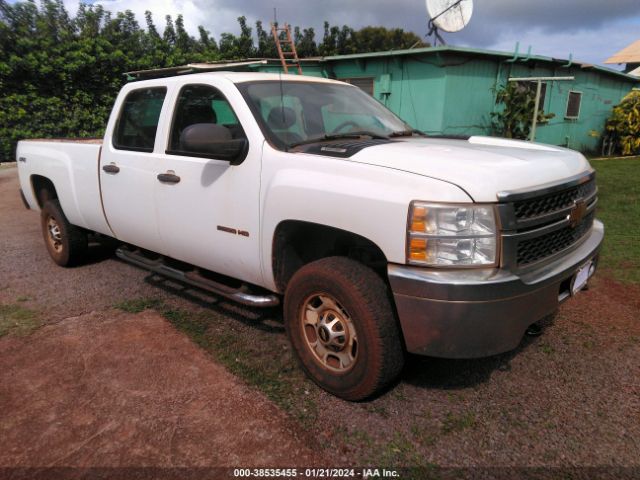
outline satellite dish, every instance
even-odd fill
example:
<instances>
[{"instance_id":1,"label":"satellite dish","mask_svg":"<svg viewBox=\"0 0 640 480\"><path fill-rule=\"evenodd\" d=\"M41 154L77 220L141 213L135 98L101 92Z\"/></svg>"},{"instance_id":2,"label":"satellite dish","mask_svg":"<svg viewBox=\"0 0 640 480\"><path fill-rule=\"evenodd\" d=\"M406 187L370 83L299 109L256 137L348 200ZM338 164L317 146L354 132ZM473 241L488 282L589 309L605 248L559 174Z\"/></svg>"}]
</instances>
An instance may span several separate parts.
<instances>
[{"instance_id":1,"label":"satellite dish","mask_svg":"<svg viewBox=\"0 0 640 480\"><path fill-rule=\"evenodd\" d=\"M426 0L427 10L431 18L430 24L437 28L447 32L456 32L461 30L469 23L473 10L473 0Z\"/></svg>"}]
</instances>

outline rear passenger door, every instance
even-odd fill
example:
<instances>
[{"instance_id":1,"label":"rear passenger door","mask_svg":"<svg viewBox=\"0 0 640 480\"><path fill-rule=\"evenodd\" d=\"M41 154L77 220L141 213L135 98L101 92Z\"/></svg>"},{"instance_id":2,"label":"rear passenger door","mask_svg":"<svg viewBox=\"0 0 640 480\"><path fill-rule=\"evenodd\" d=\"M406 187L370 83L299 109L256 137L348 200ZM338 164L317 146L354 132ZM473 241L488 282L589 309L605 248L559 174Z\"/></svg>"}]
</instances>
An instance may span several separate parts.
<instances>
[{"instance_id":1,"label":"rear passenger door","mask_svg":"<svg viewBox=\"0 0 640 480\"><path fill-rule=\"evenodd\" d=\"M111 230L118 239L159 253L166 253L158 230L154 190L158 181L156 177L159 169L155 152L158 127L164 107L168 89L162 86L133 89L119 94L123 97L116 119L111 119L101 155L100 168L100 182L104 211Z\"/></svg>"}]
</instances>

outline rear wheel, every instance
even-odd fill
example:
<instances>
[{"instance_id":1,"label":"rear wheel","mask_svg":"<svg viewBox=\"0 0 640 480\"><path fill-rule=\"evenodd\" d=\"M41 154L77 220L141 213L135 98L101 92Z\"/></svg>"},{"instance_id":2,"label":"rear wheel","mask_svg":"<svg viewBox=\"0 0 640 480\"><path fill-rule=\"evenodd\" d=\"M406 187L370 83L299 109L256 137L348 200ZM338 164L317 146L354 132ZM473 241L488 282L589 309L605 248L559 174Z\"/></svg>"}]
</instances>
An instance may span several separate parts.
<instances>
[{"instance_id":1,"label":"rear wheel","mask_svg":"<svg viewBox=\"0 0 640 480\"><path fill-rule=\"evenodd\" d=\"M342 257L331 257L313 262L301 268L290 281L285 296L285 326L294 350L303 368L312 380L325 390L344 399L355 401L364 399L381 391L397 377L404 363L404 356L399 330L389 298L387 286L375 272L358 262Z\"/></svg>"},{"instance_id":2,"label":"rear wheel","mask_svg":"<svg viewBox=\"0 0 640 480\"><path fill-rule=\"evenodd\" d=\"M41 211L41 226L45 244L50 255L54 262L61 266L67 267L76 265L82 262L86 256L88 245L88 237L85 231L69 223L61 208L58 200L47 200Z\"/></svg>"}]
</instances>

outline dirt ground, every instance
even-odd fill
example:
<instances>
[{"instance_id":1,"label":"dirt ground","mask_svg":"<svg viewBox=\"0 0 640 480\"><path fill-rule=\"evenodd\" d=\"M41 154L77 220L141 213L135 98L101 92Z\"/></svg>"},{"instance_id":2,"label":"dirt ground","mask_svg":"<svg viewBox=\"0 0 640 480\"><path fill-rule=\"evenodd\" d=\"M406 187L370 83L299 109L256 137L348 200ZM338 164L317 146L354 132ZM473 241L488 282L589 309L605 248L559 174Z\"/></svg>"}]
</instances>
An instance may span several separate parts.
<instances>
[{"instance_id":1,"label":"dirt ground","mask_svg":"<svg viewBox=\"0 0 640 480\"><path fill-rule=\"evenodd\" d=\"M45 326L28 338L7 338L0 342L0 383L3 387L0 402L3 415L0 425L0 466L153 466L157 467L194 466L257 466L289 464L293 458L300 465L313 465L320 459L294 430L284 414L262 396L246 387L155 312L149 311L135 315L109 311L88 313Z\"/></svg>"},{"instance_id":2,"label":"dirt ground","mask_svg":"<svg viewBox=\"0 0 640 480\"><path fill-rule=\"evenodd\" d=\"M113 260L63 272L46 258L37 229L37 215L24 210L17 195L15 170L2 170L0 174L0 252L0 304L20 303L40 310L47 324L29 336L0 338L0 467L211 467L256 467L292 465L310 466L320 463L323 459L314 442L258 391L248 387L228 372L154 311L130 314L107 308L133 286L135 291L146 289L143 273Z\"/></svg>"},{"instance_id":3,"label":"dirt ground","mask_svg":"<svg viewBox=\"0 0 640 480\"><path fill-rule=\"evenodd\" d=\"M26 465L43 455L47 462L87 465L127 462L134 464L201 464L233 459L230 454L242 455L242 442L256 442L254 459L313 461L313 438L324 446L319 452L333 464L381 464L457 467L633 467L640 476L640 288L620 285L601 272L587 290L564 304L556 318L540 337L524 339L518 350L482 360L444 360L410 357L399 383L382 396L365 403L346 403L316 388L288 364L287 344L278 312L247 311L222 302L204 302L162 286L147 273L123 263L96 249L88 266L62 270L49 260L40 235L37 214L25 211L18 198L15 171L0 172L0 304L20 304L44 314L49 324L27 338L0 338L0 413L0 465ZM115 303L138 298L152 298L211 319L211 331L237 339L254 358L255 369L274 364L282 380L293 378L297 388L289 415L281 414L255 390L226 373L190 341L150 311L134 317L113 311ZM237 426L253 415L265 423L255 424L244 439L232 429L233 447L218 455L215 440L203 445L203 439L216 434L216 401L224 408L238 407ZM287 445L306 445L312 446L286 458ZM217 386L221 380L234 398L228 404ZM300 421L301 428L291 428L286 417ZM309 434L297 444L295 431Z\"/></svg>"}]
</instances>

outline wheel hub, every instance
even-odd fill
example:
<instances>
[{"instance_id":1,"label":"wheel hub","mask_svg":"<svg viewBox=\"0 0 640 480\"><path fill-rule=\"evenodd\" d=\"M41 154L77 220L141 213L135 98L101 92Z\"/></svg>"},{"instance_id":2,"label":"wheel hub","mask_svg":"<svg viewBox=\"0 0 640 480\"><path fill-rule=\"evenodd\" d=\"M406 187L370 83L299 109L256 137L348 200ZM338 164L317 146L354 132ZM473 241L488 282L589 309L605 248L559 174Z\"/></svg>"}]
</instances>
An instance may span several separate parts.
<instances>
[{"instance_id":1,"label":"wheel hub","mask_svg":"<svg viewBox=\"0 0 640 480\"><path fill-rule=\"evenodd\" d=\"M322 315L317 325L317 330L318 336L323 345L335 351L339 351L343 349L347 343L349 333L347 328L345 328L345 321L338 312L328 311Z\"/></svg>"},{"instance_id":2,"label":"wheel hub","mask_svg":"<svg viewBox=\"0 0 640 480\"><path fill-rule=\"evenodd\" d=\"M325 294L317 294L309 297L302 306L301 319L304 335L307 346L313 354L317 362L324 368L329 370L343 372L353 367L357 356L358 344L355 328L347 311L332 296Z\"/></svg>"},{"instance_id":3,"label":"wheel hub","mask_svg":"<svg viewBox=\"0 0 640 480\"><path fill-rule=\"evenodd\" d=\"M58 252L62 250L62 232L60 227L55 218L50 216L47 221L47 228L49 236L48 238L49 242L55 251Z\"/></svg>"}]
</instances>

